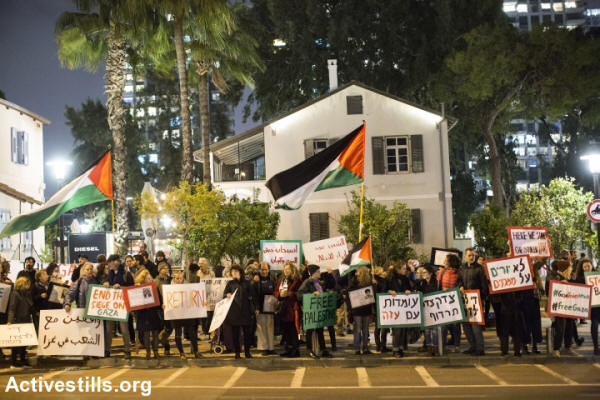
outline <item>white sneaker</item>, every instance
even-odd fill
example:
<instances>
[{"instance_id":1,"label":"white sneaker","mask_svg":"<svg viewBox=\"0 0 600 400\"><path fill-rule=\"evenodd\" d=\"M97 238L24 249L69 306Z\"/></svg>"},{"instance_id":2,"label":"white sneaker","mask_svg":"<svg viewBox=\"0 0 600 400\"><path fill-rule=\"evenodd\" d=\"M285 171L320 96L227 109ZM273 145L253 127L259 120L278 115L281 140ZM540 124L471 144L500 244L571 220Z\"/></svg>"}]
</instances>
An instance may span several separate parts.
<instances>
[{"instance_id":1,"label":"white sneaker","mask_svg":"<svg viewBox=\"0 0 600 400\"><path fill-rule=\"evenodd\" d=\"M552 353L553 356L557 358L560 358L560 351L558 350L554 350Z\"/></svg>"},{"instance_id":2,"label":"white sneaker","mask_svg":"<svg viewBox=\"0 0 600 400\"><path fill-rule=\"evenodd\" d=\"M21 369L21 367L19 366L14 365L10 365L10 369L12 370L13 369Z\"/></svg>"}]
</instances>

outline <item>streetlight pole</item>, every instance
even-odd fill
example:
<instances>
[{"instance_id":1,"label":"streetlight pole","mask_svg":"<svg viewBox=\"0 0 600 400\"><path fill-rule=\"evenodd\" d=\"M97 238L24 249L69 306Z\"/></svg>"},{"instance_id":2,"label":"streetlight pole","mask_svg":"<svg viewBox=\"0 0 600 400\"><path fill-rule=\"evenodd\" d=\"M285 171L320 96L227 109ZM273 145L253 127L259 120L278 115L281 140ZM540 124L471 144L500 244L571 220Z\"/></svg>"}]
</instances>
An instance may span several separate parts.
<instances>
[{"instance_id":1,"label":"streetlight pole","mask_svg":"<svg viewBox=\"0 0 600 400\"><path fill-rule=\"evenodd\" d=\"M599 200L600 196L600 177L599 173L595 172L597 173L593 173L594 198ZM595 223L596 227L597 235L598 256L600 257L600 223Z\"/></svg>"}]
</instances>

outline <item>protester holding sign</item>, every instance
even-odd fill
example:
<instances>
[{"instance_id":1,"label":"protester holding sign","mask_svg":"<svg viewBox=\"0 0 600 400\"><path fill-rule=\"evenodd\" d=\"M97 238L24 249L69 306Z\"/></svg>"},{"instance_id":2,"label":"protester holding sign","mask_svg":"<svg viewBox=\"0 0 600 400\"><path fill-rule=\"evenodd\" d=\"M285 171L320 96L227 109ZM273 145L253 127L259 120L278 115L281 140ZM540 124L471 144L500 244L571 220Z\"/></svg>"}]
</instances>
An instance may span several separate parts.
<instances>
[{"instance_id":1,"label":"protester holding sign","mask_svg":"<svg viewBox=\"0 0 600 400\"><path fill-rule=\"evenodd\" d=\"M525 329L524 318L522 311L523 292L519 291L512 292L500 293L491 295L491 299L496 317L496 332L500 341L501 355L507 356L509 348L509 336L512 337L512 341L514 349L514 356L521 357L521 351L522 336Z\"/></svg>"},{"instance_id":2,"label":"protester holding sign","mask_svg":"<svg viewBox=\"0 0 600 400\"><path fill-rule=\"evenodd\" d=\"M191 346L192 354L196 359L202 357L198 351L198 344L197 340L198 330L198 320L195 318L189 318L187 319L177 319L170 321L164 321L166 322L170 322L174 328L176 345L182 360L187 359L183 348L182 337L183 332L190 342ZM172 285L184 284L183 273L184 272L178 271L173 274ZM161 307L165 308L164 303Z\"/></svg>"},{"instance_id":3,"label":"protester holding sign","mask_svg":"<svg viewBox=\"0 0 600 400\"><path fill-rule=\"evenodd\" d=\"M162 286L167 285L171 283L171 278L169 275L169 267L167 261L161 261L157 266L158 274L155 279L161 307L160 309L162 325L162 329L159 334L159 342L164 346L164 353L166 356L170 355L170 347L169 338L173 330L173 325L171 321L164 319L164 311L162 307L164 301L163 296Z\"/></svg>"},{"instance_id":4,"label":"protester holding sign","mask_svg":"<svg viewBox=\"0 0 600 400\"><path fill-rule=\"evenodd\" d=\"M487 281L483 267L475 261L475 253L473 249L467 249L465 253L466 262L462 269L459 271L458 286L462 291L466 289L471 290L480 290L482 301L488 296L488 286ZM484 355L484 344L482 326L468 323L463 323L462 325L470 347L462 353L480 356Z\"/></svg>"},{"instance_id":5,"label":"protester holding sign","mask_svg":"<svg viewBox=\"0 0 600 400\"><path fill-rule=\"evenodd\" d=\"M4 288L6 289L1 291L10 298L10 291L13 284L11 280L8 276L10 272L10 263L3 259L0 263L0 284L11 285ZM7 324L7 318L8 314L5 312L0 312L0 324ZM0 347L0 358L5 355ZM8 298L5 304L9 303L8 302ZM2 304L2 301L0 301L0 304Z\"/></svg>"},{"instance_id":6,"label":"protester holding sign","mask_svg":"<svg viewBox=\"0 0 600 400\"><path fill-rule=\"evenodd\" d=\"M233 279L227 283L224 293L225 297L231 298L233 294L237 291L228 313L225 322L232 328L233 341L236 359L240 359L241 346L240 345L240 330L243 330L244 340L244 350L246 358L252 358L250 351L251 344L253 339L251 330L252 320L252 316L255 312L256 306L251 287L249 282L244 279L244 271L240 265L234 264L231 268L231 274Z\"/></svg>"},{"instance_id":7,"label":"protester holding sign","mask_svg":"<svg viewBox=\"0 0 600 400\"><path fill-rule=\"evenodd\" d=\"M280 326L285 344L285 352L279 355L283 357L295 358L300 356L298 340L298 333L300 330L300 307L296 295L299 288L302 283L299 272L294 264L290 263L285 263L282 274L276 283L274 293L275 298L279 301L278 309L279 307L278 317L280 322Z\"/></svg>"},{"instance_id":8,"label":"protester holding sign","mask_svg":"<svg viewBox=\"0 0 600 400\"><path fill-rule=\"evenodd\" d=\"M540 275L540 268L545 267L546 257L535 257L533 265L534 281L537 286L533 289L529 289L521 292L522 299L521 304L521 310L523 314L524 324L524 328L522 340L522 352L527 355L529 351L528 345L531 344L531 352L535 354L540 354L537 345L543 341L542 332L540 306L540 297L545 294Z\"/></svg>"},{"instance_id":9,"label":"protester holding sign","mask_svg":"<svg viewBox=\"0 0 600 400\"><path fill-rule=\"evenodd\" d=\"M259 274L254 276L252 283L253 295L257 306L256 321L257 327L256 331L257 337L257 350L262 351L264 355L268 355L275 354L274 349L274 333L275 329L274 306L275 297L273 295L276 283L276 279L270 273L270 268L268 262L264 261L260 263Z\"/></svg>"},{"instance_id":10,"label":"protester holding sign","mask_svg":"<svg viewBox=\"0 0 600 400\"><path fill-rule=\"evenodd\" d=\"M31 282L28 277L24 276L18 278L15 284L14 289L11 293L8 309L8 315L7 324L31 323L34 313L33 300L31 294ZM31 367L26 357L26 347L21 346L11 348L11 368L26 367ZM19 355L20 361L16 360Z\"/></svg>"},{"instance_id":11,"label":"protester holding sign","mask_svg":"<svg viewBox=\"0 0 600 400\"><path fill-rule=\"evenodd\" d=\"M86 308L87 293L91 284L99 284L93 274L93 263L87 262L80 268L79 278L73 286L69 290L65 299L64 309L69 312L71 308L71 303L75 302L77 308Z\"/></svg>"},{"instance_id":12,"label":"protester holding sign","mask_svg":"<svg viewBox=\"0 0 600 400\"><path fill-rule=\"evenodd\" d=\"M416 290L424 294L436 292L438 289L438 283L433 273L433 268L429 263L424 267L423 274L423 279L417 281ZM427 328L424 333L424 341L423 346L431 356L439 355L437 344L438 341L437 328Z\"/></svg>"},{"instance_id":13,"label":"protester holding sign","mask_svg":"<svg viewBox=\"0 0 600 400\"><path fill-rule=\"evenodd\" d=\"M151 345L155 360L159 358L158 351L158 334L161 329L160 310L160 306L154 306L156 307L144 308L135 311L136 319L136 328L142 338L146 352L146 359L150 359L150 347ZM135 280L136 285L146 284L154 282L152 276L148 270L144 268L137 276Z\"/></svg>"},{"instance_id":14,"label":"protester holding sign","mask_svg":"<svg viewBox=\"0 0 600 400\"><path fill-rule=\"evenodd\" d=\"M591 260L583 257L579 262L576 278L576 282L591 285L593 296L599 292L600 292L600 275L594 274L595 270ZM600 355L600 350L598 342L598 328L600 321L600 306L596 305L595 306L592 301L591 318L591 334L594 350L594 355ZM595 279L588 279L593 278Z\"/></svg>"},{"instance_id":15,"label":"protester holding sign","mask_svg":"<svg viewBox=\"0 0 600 400\"><path fill-rule=\"evenodd\" d=\"M388 284L388 293L394 296L401 293L410 294L412 289L410 280L407 275L408 273L406 262L402 261L394 262L394 267L390 274ZM407 339L406 334L408 329L404 328L392 328L392 332L393 338L392 343L393 351L393 355L399 357L404 357L404 349Z\"/></svg>"},{"instance_id":16,"label":"protester holding sign","mask_svg":"<svg viewBox=\"0 0 600 400\"><path fill-rule=\"evenodd\" d=\"M375 293L383 293L387 292L388 281L387 278L387 272L381 267L375 267L373 270L373 282L375 286ZM389 351L387 347L387 337L389 330L389 328L380 327L376 325L374 332L376 347L377 351L381 353L385 353Z\"/></svg>"},{"instance_id":17,"label":"protester holding sign","mask_svg":"<svg viewBox=\"0 0 600 400\"><path fill-rule=\"evenodd\" d=\"M350 310L351 317L353 321L354 349L356 355L360 355L362 350L363 355L372 354L368 347L369 341L369 324L373 314L373 303L359 306L354 305L348 302ZM370 291L370 297L374 299L374 296L370 269L364 266L359 268L353 276L350 276L348 287L348 292L366 288L367 292Z\"/></svg>"},{"instance_id":18,"label":"protester holding sign","mask_svg":"<svg viewBox=\"0 0 600 400\"><path fill-rule=\"evenodd\" d=\"M439 290L448 290L457 287L458 283L460 264L460 258L455 254L447 254L444 260L444 267L439 269L437 277ZM454 352L460 352L461 327L461 323L446 325L442 326L442 342L444 346L449 345L447 346L454 345ZM448 331L450 331L451 337L450 341L446 342Z\"/></svg>"},{"instance_id":19,"label":"protester holding sign","mask_svg":"<svg viewBox=\"0 0 600 400\"><path fill-rule=\"evenodd\" d=\"M122 335L124 344L125 355L126 359L130 357L130 347L134 341L133 318L133 313L129 313L127 322L119 322L108 320L105 321L105 356L109 357L113 338L115 325L117 325ZM107 287L112 287L116 289L134 285L133 276L125 270L124 266L120 262L120 257L114 254L109 256L107 261L108 269L108 280L103 284Z\"/></svg>"},{"instance_id":20,"label":"protester holding sign","mask_svg":"<svg viewBox=\"0 0 600 400\"><path fill-rule=\"evenodd\" d=\"M48 301L49 294L48 296L49 281L47 272L44 269L36 271L34 288L32 292L33 296L35 314L34 312L34 319L33 317L35 327L37 332L39 325L39 316L41 310L50 309L59 309L63 307L60 304L52 303Z\"/></svg>"},{"instance_id":21,"label":"protester holding sign","mask_svg":"<svg viewBox=\"0 0 600 400\"><path fill-rule=\"evenodd\" d=\"M564 342L566 353L573 354L571 347L572 344L575 320L571 318L560 317L556 316L552 324L553 332L553 355L556 357L560 357L560 351L564 338ZM546 280L546 292L550 297L550 281L558 281L567 283L569 281L572 271L572 266L569 260L554 260L551 265L551 268Z\"/></svg>"}]
</instances>

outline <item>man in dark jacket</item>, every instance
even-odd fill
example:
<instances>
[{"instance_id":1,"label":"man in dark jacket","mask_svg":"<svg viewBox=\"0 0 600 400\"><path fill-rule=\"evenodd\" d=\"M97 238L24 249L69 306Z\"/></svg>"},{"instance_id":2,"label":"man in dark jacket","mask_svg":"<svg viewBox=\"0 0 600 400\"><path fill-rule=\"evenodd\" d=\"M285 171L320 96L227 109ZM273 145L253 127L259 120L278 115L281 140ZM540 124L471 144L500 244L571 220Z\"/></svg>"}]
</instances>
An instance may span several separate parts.
<instances>
[{"instance_id":1,"label":"man in dark jacket","mask_svg":"<svg viewBox=\"0 0 600 400\"><path fill-rule=\"evenodd\" d=\"M71 277L71 282L76 282L79 280L81 267L87 262L89 261L88 256L84 254L80 254L78 257L78 265L73 271Z\"/></svg>"},{"instance_id":2,"label":"man in dark jacket","mask_svg":"<svg viewBox=\"0 0 600 400\"><path fill-rule=\"evenodd\" d=\"M111 254L107 261L109 269L110 267L107 284L115 289L134 285L134 279L131 273L126 271L125 267L121 262L120 256L116 254ZM135 341L135 332L133 326L133 313L130 313L127 322L117 322L124 341L126 356L129 357L130 342L132 345ZM105 320L105 355L110 357L110 352L112 341L115 321Z\"/></svg>"},{"instance_id":3,"label":"man in dark jacket","mask_svg":"<svg viewBox=\"0 0 600 400\"><path fill-rule=\"evenodd\" d=\"M35 264L35 260L33 257L29 256L25 258L24 265L24 269L18 273L17 278L24 276L28 278L30 281L31 287L32 292L34 290L33 289L35 281L35 274L36 272L34 268Z\"/></svg>"},{"instance_id":4,"label":"man in dark jacket","mask_svg":"<svg viewBox=\"0 0 600 400\"><path fill-rule=\"evenodd\" d=\"M252 283L252 287L254 291L254 295L258 312L256 316L256 320L257 350L261 350L266 355L274 354L274 344L273 340L275 327L274 314L273 310L275 297L273 295L275 288L276 280L270 273L269 263L263 261L260 264L259 274L254 276ZM265 310L265 304L269 308Z\"/></svg>"},{"instance_id":5,"label":"man in dark jacket","mask_svg":"<svg viewBox=\"0 0 600 400\"><path fill-rule=\"evenodd\" d=\"M465 290L480 290L480 295L482 300L488 297L488 290L487 279L482 266L475 261L475 251L470 248L465 251L465 257L466 261L464 265L460 270L457 284L461 291L461 294ZM469 348L462 353L469 354L480 356L484 355L484 343L482 326L463 322L462 326L469 343Z\"/></svg>"},{"instance_id":6,"label":"man in dark jacket","mask_svg":"<svg viewBox=\"0 0 600 400\"><path fill-rule=\"evenodd\" d=\"M409 294L411 290L411 282L408 276L408 271L406 262L402 261L398 261L393 264L394 266L388 285L388 293L394 296L400 294ZM404 328L392 328L392 339L393 355L399 357L403 357L404 353L403 349L407 339L406 334L408 329Z\"/></svg>"}]
</instances>

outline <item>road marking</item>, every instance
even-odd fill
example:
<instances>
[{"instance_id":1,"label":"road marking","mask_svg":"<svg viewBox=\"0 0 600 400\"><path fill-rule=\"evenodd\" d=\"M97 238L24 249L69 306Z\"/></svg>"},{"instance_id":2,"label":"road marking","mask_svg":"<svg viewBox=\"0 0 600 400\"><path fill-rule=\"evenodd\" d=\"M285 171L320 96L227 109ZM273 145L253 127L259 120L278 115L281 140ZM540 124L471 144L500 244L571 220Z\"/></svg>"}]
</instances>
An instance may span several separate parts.
<instances>
[{"instance_id":1,"label":"road marking","mask_svg":"<svg viewBox=\"0 0 600 400\"><path fill-rule=\"evenodd\" d=\"M291 388L299 388L302 386L302 382L305 374L306 368L307 367L297 367L295 371L292 381L290 385Z\"/></svg>"},{"instance_id":2,"label":"road marking","mask_svg":"<svg viewBox=\"0 0 600 400\"><path fill-rule=\"evenodd\" d=\"M182 367L176 371L157 385L157 387L163 387L168 385L178 377L184 373L190 368L188 367Z\"/></svg>"},{"instance_id":3,"label":"road marking","mask_svg":"<svg viewBox=\"0 0 600 400\"><path fill-rule=\"evenodd\" d=\"M424 366L417 366L416 365L415 370L420 376L428 387L439 387L439 385L432 377L428 372Z\"/></svg>"},{"instance_id":4,"label":"road marking","mask_svg":"<svg viewBox=\"0 0 600 400\"><path fill-rule=\"evenodd\" d=\"M445 399L456 398L460 399L471 398L485 398L489 395L481 395L412 395L378 396L379 399L404 399L425 398L423 399L432 398L436 398Z\"/></svg>"},{"instance_id":5,"label":"road marking","mask_svg":"<svg viewBox=\"0 0 600 400\"><path fill-rule=\"evenodd\" d=\"M543 365L539 364L534 364L537 368L559 379L570 385L577 385L579 384L575 381L569 378L558 373Z\"/></svg>"},{"instance_id":6,"label":"road marking","mask_svg":"<svg viewBox=\"0 0 600 400\"><path fill-rule=\"evenodd\" d=\"M49 372L42 376L42 379L47 380L48 380L66 371L64 370L59 370L55 371Z\"/></svg>"},{"instance_id":7,"label":"road marking","mask_svg":"<svg viewBox=\"0 0 600 400\"><path fill-rule=\"evenodd\" d=\"M371 383L369 377L367 373L366 368L362 367L357 367L356 369L358 380L358 386L361 387L371 387Z\"/></svg>"},{"instance_id":8,"label":"road marking","mask_svg":"<svg viewBox=\"0 0 600 400\"><path fill-rule=\"evenodd\" d=\"M247 369L246 367L238 367L233 374L229 379L223 386L223 388L231 388L237 382Z\"/></svg>"},{"instance_id":9,"label":"road marking","mask_svg":"<svg viewBox=\"0 0 600 400\"><path fill-rule=\"evenodd\" d=\"M475 364L475 368L485 375L487 376L494 381L499 385L504 386L508 385L506 381L505 381L500 378L490 370L487 368L479 364Z\"/></svg>"},{"instance_id":10,"label":"road marking","mask_svg":"<svg viewBox=\"0 0 600 400\"><path fill-rule=\"evenodd\" d=\"M104 378L101 379L105 380L111 380L123 374L129 370L129 368L123 368L119 370L108 376Z\"/></svg>"},{"instance_id":11,"label":"road marking","mask_svg":"<svg viewBox=\"0 0 600 400\"><path fill-rule=\"evenodd\" d=\"M600 363L594 363L593 366L600 369Z\"/></svg>"}]
</instances>

